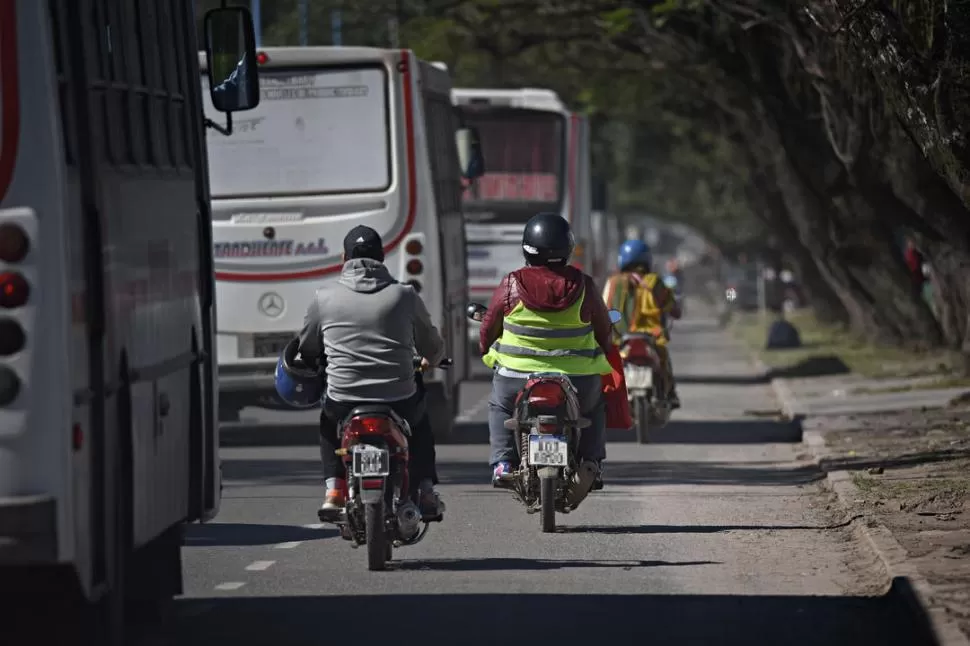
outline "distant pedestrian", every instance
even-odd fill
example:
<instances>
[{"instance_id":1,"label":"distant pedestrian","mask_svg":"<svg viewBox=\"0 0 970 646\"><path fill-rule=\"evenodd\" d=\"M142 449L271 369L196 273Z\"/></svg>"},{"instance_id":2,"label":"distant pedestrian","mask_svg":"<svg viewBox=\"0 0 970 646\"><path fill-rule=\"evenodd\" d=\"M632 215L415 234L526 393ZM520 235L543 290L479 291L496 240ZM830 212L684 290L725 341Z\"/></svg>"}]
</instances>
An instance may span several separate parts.
<instances>
[{"instance_id":1,"label":"distant pedestrian","mask_svg":"<svg viewBox=\"0 0 970 646\"><path fill-rule=\"evenodd\" d=\"M911 286L914 292L918 297L922 297L923 287L926 280L923 269L926 260L923 254L917 246L915 239L911 236L907 236L905 244L904 258L910 278Z\"/></svg>"}]
</instances>

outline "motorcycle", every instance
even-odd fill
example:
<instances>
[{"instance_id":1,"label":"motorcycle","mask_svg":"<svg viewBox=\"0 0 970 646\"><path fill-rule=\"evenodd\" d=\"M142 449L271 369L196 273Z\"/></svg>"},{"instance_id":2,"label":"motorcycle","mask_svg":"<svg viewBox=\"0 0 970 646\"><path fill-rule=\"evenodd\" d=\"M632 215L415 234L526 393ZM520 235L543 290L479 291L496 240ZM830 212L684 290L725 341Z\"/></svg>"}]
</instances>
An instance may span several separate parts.
<instances>
[{"instance_id":1,"label":"motorcycle","mask_svg":"<svg viewBox=\"0 0 970 646\"><path fill-rule=\"evenodd\" d=\"M624 376L638 443L645 444L649 442L650 429L655 426L662 427L668 423L672 409L667 402L656 394L662 383L662 366L656 346L655 336L648 334L627 334L622 337L620 343L620 355L623 361Z\"/></svg>"},{"instance_id":2,"label":"motorcycle","mask_svg":"<svg viewBox=\"0 0 970 646\"><path fill-rule=\"evenodd\" d=\"M441 522L443 514L431 519L423 518L418 505L417 495L412 490L408 469L410 429L408 423L386 404L368 404L356 407L337 427L342 446L336 451L346 465L348 484L347 503L337 519L331 520L340 528L343 539L352 541L352 547L366 546L368 571L384 570L393 555L393 548L414 545L423 540L433 522ZM419 390L423 390L419 358L415 358L415 366ZM437 367L446 368L452 365L452 359L444 359ZM444 503L439 500L439 512L444 512Z\"/></svg>"},{"instance_id":3,"label":"motorcycle","mask_svg":"<svg viewBox=\"0 0 970 646\"><path fill-rule=\"evenodd\" d=\"M515 446L519 455L519 465L512 475L512 492L530 514L539 513L541 532L555 532L557 512L566 514L576 509L589 494L596 478L598 465L581 461L578 452L582 430L590 426L591 421L581 416L577 390L568 377L562 373L545 372L530 374L515 400L513 416L505 422L505 428L514 432ZM470 303L465 314L471 319L480 322L487 309L479 303ZM622 314L611 309L610 314L612 323L618 322Z\"/></svg>"}]
</instances>

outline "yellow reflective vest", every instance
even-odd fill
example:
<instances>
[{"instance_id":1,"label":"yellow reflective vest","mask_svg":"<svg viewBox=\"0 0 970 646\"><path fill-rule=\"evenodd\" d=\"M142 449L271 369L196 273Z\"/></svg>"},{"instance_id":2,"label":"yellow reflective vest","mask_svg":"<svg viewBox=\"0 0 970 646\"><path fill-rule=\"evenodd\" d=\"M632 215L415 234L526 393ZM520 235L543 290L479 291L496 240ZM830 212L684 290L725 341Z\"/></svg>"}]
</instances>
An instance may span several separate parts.
<instances>
[{"instance_id":1,"label":"yellow reflective vest","mask_svg":"<svg viewBox=\"0 0 970 646\"><path fill-rule=\"evenodd\" d=\"M501 336L491 347L482 360L491 369L497 364L511 370L525 373L554 372L572 375L610 374L612 369L595 337L592 325L581 320L581 310L585 295L585 290L569 308L559 311L531 311L520 301L503 320L503 331Z\"/></svg>"}]
</instances>

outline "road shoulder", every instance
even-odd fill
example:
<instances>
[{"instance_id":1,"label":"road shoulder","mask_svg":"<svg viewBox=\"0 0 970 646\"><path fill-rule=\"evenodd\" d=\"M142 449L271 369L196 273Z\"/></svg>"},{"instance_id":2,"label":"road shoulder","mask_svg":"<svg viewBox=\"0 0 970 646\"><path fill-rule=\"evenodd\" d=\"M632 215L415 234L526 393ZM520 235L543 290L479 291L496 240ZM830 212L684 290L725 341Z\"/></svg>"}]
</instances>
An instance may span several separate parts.
<instances>
[{"instance_id":1,"label":"road shoulder","mask_svg":"<svg viewBox=\"0 0 970 646\"><path fill-rule=\"evenodd\" d=\"M778 377L771 382L785 412L802 419L804 443L826 475L826 482L847 512L860 518L858 530L864 542L877 556L891 579L907 578L915 600L925 611L941 645L970 646L970 459L970 404L943 407L807 417L794 411L803 410L797 385Z\"/></svg>"}]
</instances>

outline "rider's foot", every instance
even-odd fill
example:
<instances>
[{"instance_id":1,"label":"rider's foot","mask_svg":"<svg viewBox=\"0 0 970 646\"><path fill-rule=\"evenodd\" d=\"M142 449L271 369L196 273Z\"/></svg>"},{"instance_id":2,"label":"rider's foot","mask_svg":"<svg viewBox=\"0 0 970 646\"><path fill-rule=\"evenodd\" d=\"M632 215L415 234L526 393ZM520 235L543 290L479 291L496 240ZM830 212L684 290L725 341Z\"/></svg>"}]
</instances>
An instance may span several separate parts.
<instances>
[{"instance_id":1,"label":"rider's foot","mask_svg":"<svg viewBox=\"0 0 970 646\"><path fill-rule=\"evenodd\" d=\"M346 502L346 494L347 488L346 481L340 480L336 480L336 486L327 489L325 501L318 511L318 518L323 522L333 522L339 519L344 509Z\"/></svg>"},{"instance_id":2,"label":"rider's foot","mask_svg":"<svg viewBox=\"0 0 970 646\"><path fill-rule=\"evenodd\" d=\"M422 516L422 520L428 521L439 519L443 514L445 506L439 495L433 490L424 490L419 497L419 506Z\"/></svg>"},{"instance_id":3,"label":"rider's foot","mask_svg":"<svg viewBox=\"0 0 970 646\"><path fill-rule=\"evenodd\" d=\"M668 401L671 409L674 410L681 408L681 403L678 395L676 391L673 391L668 397Z\"/></svg>"},{"instance_id":4,"label":"rider's foot","mask_svg":"<svg viewBox=\"0 0 970 646\"><path fill-rule=\"evenodd\" d=\"M512 468L509 462L500 462L494 467L492 481L493 486L497 488L508 488L511 486L512 478Z\"/></svg>"}]
</instances>

